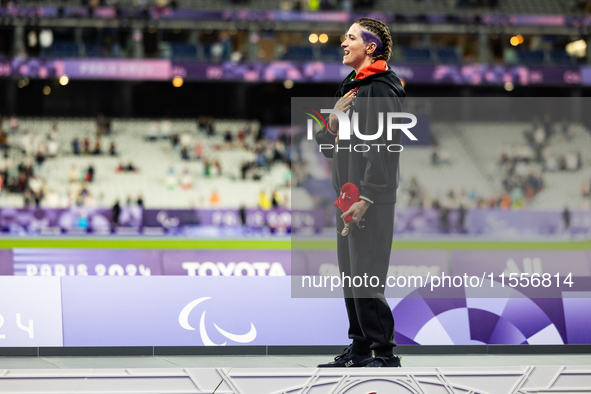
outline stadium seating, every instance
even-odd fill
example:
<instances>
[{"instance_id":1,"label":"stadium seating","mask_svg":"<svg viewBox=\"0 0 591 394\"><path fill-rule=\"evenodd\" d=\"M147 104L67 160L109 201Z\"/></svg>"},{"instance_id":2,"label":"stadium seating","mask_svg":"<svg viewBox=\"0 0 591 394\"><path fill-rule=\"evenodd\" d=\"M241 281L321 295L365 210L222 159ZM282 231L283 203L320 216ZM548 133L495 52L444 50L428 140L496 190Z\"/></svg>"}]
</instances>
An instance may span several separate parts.
<instances>
[{"instance_id":1,"label":"stadium seating","mask_svg":"<svg viewBox=\"0 0 591 394\"><path fill-rule=\"evenodd\" d=\"M183 43L171 43L172 59L175 60L197 60L197 46Z\"/></svg>"},{"instance_id":2,"label":"stadium seating","mask_svg":"<svg viewBox=\"0 0 591 394\"><path fill-rule=\"evenodd\" d=\"M314 58L313 49L310 47L296 46L287 47L289 48L286 53L282 56L282 60L293 61L312 61Z\"/></svg>"},{"instance_id":3,"label":"stadium seating","mask_svg":"<svg viewBox=\"0 0 591 394\"><path fill-rule=\"evenodd\" d=\"M574 64L572 57L564 50L555 50L550 53L551 63L556 65L569 66Z\"/></svg>"},{"instance_id":4,"label":"stadium seating","mask_svg":"<svg viewBox=\"0 0 591 394\"><path fill-rule=\"evenodd\" d=\"M258 181L241 179L240 169L243 162L254 160L254 153L245 149L224 147L223 134L228 130L235 135L246 127L246 121L217 120L214 125L217 134L211 138L199 131L194 120L173 120L171 133L188 133L191 138L191 153L196 142L200 141L204 146L204 155L213 161L219 158L222 169L222 176L205 177L203 160L184 161L173 150L169 140L159 139L150 142L151 121L142 119L113 119L113 135L101 138L102 155L72 155L71 142L75 137L82 139L87 137L94 142L96 127L94 119L26 119L21 119L19 133L10 137L17 145L24 130L38 133L39 138L43 139L53 123L57 123L59 128L58 137L60 152L57 158L46 159L37 175L46 180L48 189L56 192L62 197L67 194L69 183L68 175L71 167L75 166L80 172L92 164L95 169L95 179L88 187L98 206L112 206L117 198L123 203L129 195L134 202L141 193L147 208L169 208L210 207L209 197L214 189L221 195L220 207L237 207L243 204L249 207L257 207L260 190L270 192L275 189L286 191L284 178L286 166L277 162L269 171L261 171L262 178ZM167 178L170 167L175 169L177 180L185 170L189 171L193 187L185 191L176 184L172 189L167 187ZM16 194L4 192L0 195L0 205L22 207L23 196ZM120 163L126 165L130 162L140 170L136 172L115 172ZM116 142L118 157L112 157L108 155L109 142ZM60 198L59 207L63 207L64 198ZM0 158L0 166L5 163ZM249 138L252 145L253 135Z\"/></svg>"},{"instance_id":5,"label":"stadium seating","mask_svg":"<svg viewBox=\"0 0 591 394\"><path fill-rule=\"evenodd\" d=\"M520 64L528 66L540 66L544 65L544 52L540 50L532 51L521 50L517 52Z\"/></svg>"},{"instance_id":6,"label":"stadium seating","mask_svg":"<svg viewBox=\"0 0 591 394\"><path fill-rule=\"evenodd\" d=\"M499 192L502 184L502 173L499 169L499 154L503 146L513 147L525 145L523 131L531 125L527 123L507 123L503 124L487 123L463 123L458 125L458 130L476 156L480 159L486 176ZM591 163L583 161L583 169L576 172L544 172L545 189L537 195L532 205L532 209L551 210L562 210L566 204L572 209L580 209L582 202L580 194L581 179L591 179ZM569 141L564 141L560 135L555 135L549 143L554 155L559 155L574 151L588 151L591 147L591 135L581 124L574 124L569 128L573 138ZM543 166L534 164L529 166L536 171L541 172ZM479 165L475 161L473 165Z\"/></svg>"},{"instance_id":7,"label":"stadium seating","mask_svg":"<svg viewBox=\"0 0 591 394\"><path fill-rule=\"evenodd\" d=\"M324 46L320 48L320 53L321 61L328 62L338 62L342 61L343 55L343 49L332 46Z\"/></svg>"},{"instance_id":8,"label":"stadium seating","mask_svg":"<svg viewBox=\"0 0 591 394\"><path fill-rule=\"evenodd\" d=\"M411 205L408 190L411 179L416 178L426 199L442 201L450 190L457 196L463 191L486 200L499 198L503 193L503 179L504 173L499 163L500 153L503 149L514 150L528 148L522 131L532 126L528 123L493 123L463 122L451 123L437 122L432 124L432 135L438 143L439 165L433 165L432 161L433 147L406 146L401 156L401 180L399 189L397 207L405 207ZM575 172L562 171L556 172L545 172L542 164L530 163L528 169L543 177L545 188L535 196L528 208L538 210L562 210L566 205L571 209L581 209L584 201L580 189L582 181L591 181L591 162L583 157L582 169ZM332 198L330 191L330 167L321 155L313 148L301 158L308 166L311 177L305 184L306 189L316 196L328 199ZM553 155L559 156L578 151L585 152L591 149L591 135L581 124L572 124L569 129L572 137L570 141L566 141L559 131L548 142Z\"/></svg>"},{"instance_id":9,"label":"stadium seating","mask_svg":"<svg viewBox=\"0 0 591 394\"><path fill-rule=\"evenodd\" d=\"M401 173L403 177L402 187L406 187L411 178L415 177L431 199L441 199L452 189L457 195L462 189L467 192L474 191L481 196L490 197L494 192L494 185L479 170L475 163L474 157L469 151L470 147L463 141L457 125L446 123L433 123L432 132L439 145L439 151L444 153L446 163L435 166L431 165L432 148L428 147L406 147L401 155Z\"/></svg>"},{"instance_id":10,"label":"stadium seating","mask_svg":"<svg viewBox=\"0 0 591 394\"><path fill-rule=\"evenodd\" d=\"M52 47L52 57L59 58L75 58L79 56L79 47L76 42L60 41L55 41Z\"/></svg>"},{"instance_id":11,"label":"stadium seating","mask_svg":"<svg viewBox=\"0 0 591 394\"><path fill-rule=\"evenodd\" d=\"M96 44L85 43L84 46L84 56L86 57L95 58L102 57L105 55L104 54Z\"/></svg>"},{"instance_id":12,"label":"stadium seating","mask_svg":"<svg viewBox=\"0 0 591 394\"><path fill-rule=\"evenodd\" d=\"M409 64L429 64L432 62L430 49L426 48L416 48L408 47L403 49L403 53L405 62Z\"/></svg>"},{"instance_id":13,"label":"stadium seating","mask_svg":"<svg viewBox=\"0 0 591 394\"><path fill-rule=\"evenodd\" d=\"M436 51L436 56L439 64L461 64L461 59L458 54L455 48L438 48Z\"/></svg>"}]
</instances>

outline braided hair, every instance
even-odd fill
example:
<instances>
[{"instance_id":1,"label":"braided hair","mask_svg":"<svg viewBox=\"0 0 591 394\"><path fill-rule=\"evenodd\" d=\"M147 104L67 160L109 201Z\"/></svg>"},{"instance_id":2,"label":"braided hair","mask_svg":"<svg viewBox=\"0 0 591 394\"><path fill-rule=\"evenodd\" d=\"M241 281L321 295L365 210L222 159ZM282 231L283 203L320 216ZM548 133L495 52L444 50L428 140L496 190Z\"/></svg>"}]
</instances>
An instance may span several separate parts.
<instances>
[{"instance_id":1,"label":"braided hair","mask_svg":"<svg viewBox=\"0 0 591 394\"><path fill-rule=\"evenodd\" d=\"M389 29L385 23L375 19L365 17L353 22L362 26L362 36L364 43L375 42L377 46L374 52L373 61L382 60L388 61L392 54L392 38ZM378 37L376 41L373 36ZM363 32L364 28L367 32ZM368 32L372 34L367 34Z\"/></svg>"}]
</instances>

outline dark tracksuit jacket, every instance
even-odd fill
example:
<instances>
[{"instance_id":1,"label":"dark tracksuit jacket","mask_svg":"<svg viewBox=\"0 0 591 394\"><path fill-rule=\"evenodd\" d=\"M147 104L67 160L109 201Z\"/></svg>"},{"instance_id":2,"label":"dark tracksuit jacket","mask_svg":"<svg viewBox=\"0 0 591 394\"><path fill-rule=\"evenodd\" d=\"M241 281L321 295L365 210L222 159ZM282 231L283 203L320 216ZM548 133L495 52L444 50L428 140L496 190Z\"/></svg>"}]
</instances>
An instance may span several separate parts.
<instances>
[{"instance_id":1,"label":"dark tracksuit jacket","mask_svg":"<svg viewBox=\"0 0 591 394\"><path fill-rule=\"evenodd\" d=\"M401 130L395 130L391 140L386 140L386 112L401 112L401 103L406 94L399 79L389 66L386 71L375 73L362 79L352 80L354 71L342 82L335 96L335 102L350 90L359 87L351 108L357 112L359 117L359 130L360 134L373 135L378 129L378 112L384 113L384 128L381 138L371 141L365 141L356 137L352 127L350 140L338 140L339 151L322 149L324 156L333 159L332 181L337 197L343 184L350 182L359 187L361 198L371 203L358 226L351 223L348 237L337 236L337 248L339 267L342 274L351 277L376 276L381 279L379 287L344 287L345 300L349 321L349 338L353 340L353 350L361 354L366 354L373 350L377 356L392 356L394 344L394 322L391 310L384 296L384 289L380 286L385 283L388 269L393 235L394 207L399 179L399 152L388 152L386 145L401 143ZM335 144L336 131L324 129L315 135L318 144ZM341 149L355 144L383 144L378 151L375 146L363 153ZM341 212L337 210L337 231L342 231L344 224L340 217ZM353 111L349 111L350 119Z\"/></svg>"}]
</instances>

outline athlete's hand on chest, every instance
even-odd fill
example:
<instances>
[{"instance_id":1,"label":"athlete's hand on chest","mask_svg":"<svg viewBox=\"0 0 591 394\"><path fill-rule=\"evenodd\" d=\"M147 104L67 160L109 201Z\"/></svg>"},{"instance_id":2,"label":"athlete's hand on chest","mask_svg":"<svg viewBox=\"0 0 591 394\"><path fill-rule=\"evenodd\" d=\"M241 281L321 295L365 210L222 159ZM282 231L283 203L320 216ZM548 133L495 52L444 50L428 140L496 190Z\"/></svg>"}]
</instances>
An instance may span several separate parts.
<instances>
[{"instance_id":1,"label":"athlete's hand on chest","mask_svg":"<svg viewBox=\"0 0 591 394\"><path fill-rule=\"evenodd\" d=\"M357 89L353 89L345 94L344 96L339 99L335 105L334 109L340 111L345 112L351 108L351 104L357 93ZM338 117L334 114L330 114L329 121L329 127L332 132L335 133L338 131Z\"/></svg>"}]
</instances>

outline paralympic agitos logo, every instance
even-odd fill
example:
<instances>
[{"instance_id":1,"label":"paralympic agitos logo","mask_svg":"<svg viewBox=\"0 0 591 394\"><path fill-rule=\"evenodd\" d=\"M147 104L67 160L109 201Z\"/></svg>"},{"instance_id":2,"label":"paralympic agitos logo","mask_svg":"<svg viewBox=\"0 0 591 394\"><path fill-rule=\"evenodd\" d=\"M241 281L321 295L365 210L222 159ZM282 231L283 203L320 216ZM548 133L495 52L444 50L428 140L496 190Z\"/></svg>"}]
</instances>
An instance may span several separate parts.
<instances>
[{"instance_id":1,"label":"paralympic agitos logo","mask_svg":"<svg viewBox=\"0 0 591 394\"><path fill-rule=\"evenodd\" d=\"M374 141L380 138L384 132L384 117L386 120L386 141L392 141L393 130L401 130L411 141L417 141L417 138L408 130L417 124L417 117L411 113L399 112L378 113L378 130L373 134L364 134L359 131L359 114L354 110L350 120L347 113L334 109L321 109L320 113L310 108L304 107L307 111L305 114L313 118L307 120L307 139L310 140L314 139L313 126L313 119L322 128L329 130L327 123L321 113L336 114L338 121L338 140L351 140L351 128L356 137L360 140L365 141ZM344 146L335 146L335 144L319 144L319 152L324 149L340 151L341 150L353 151L363 153L375 148L379 152L381 147L391 152L402 152L403 146L399 144L369 143L361 143L359 144ZM410 119L410 123L395 123L395 119Z\"/></svg>"}]
</instances>

